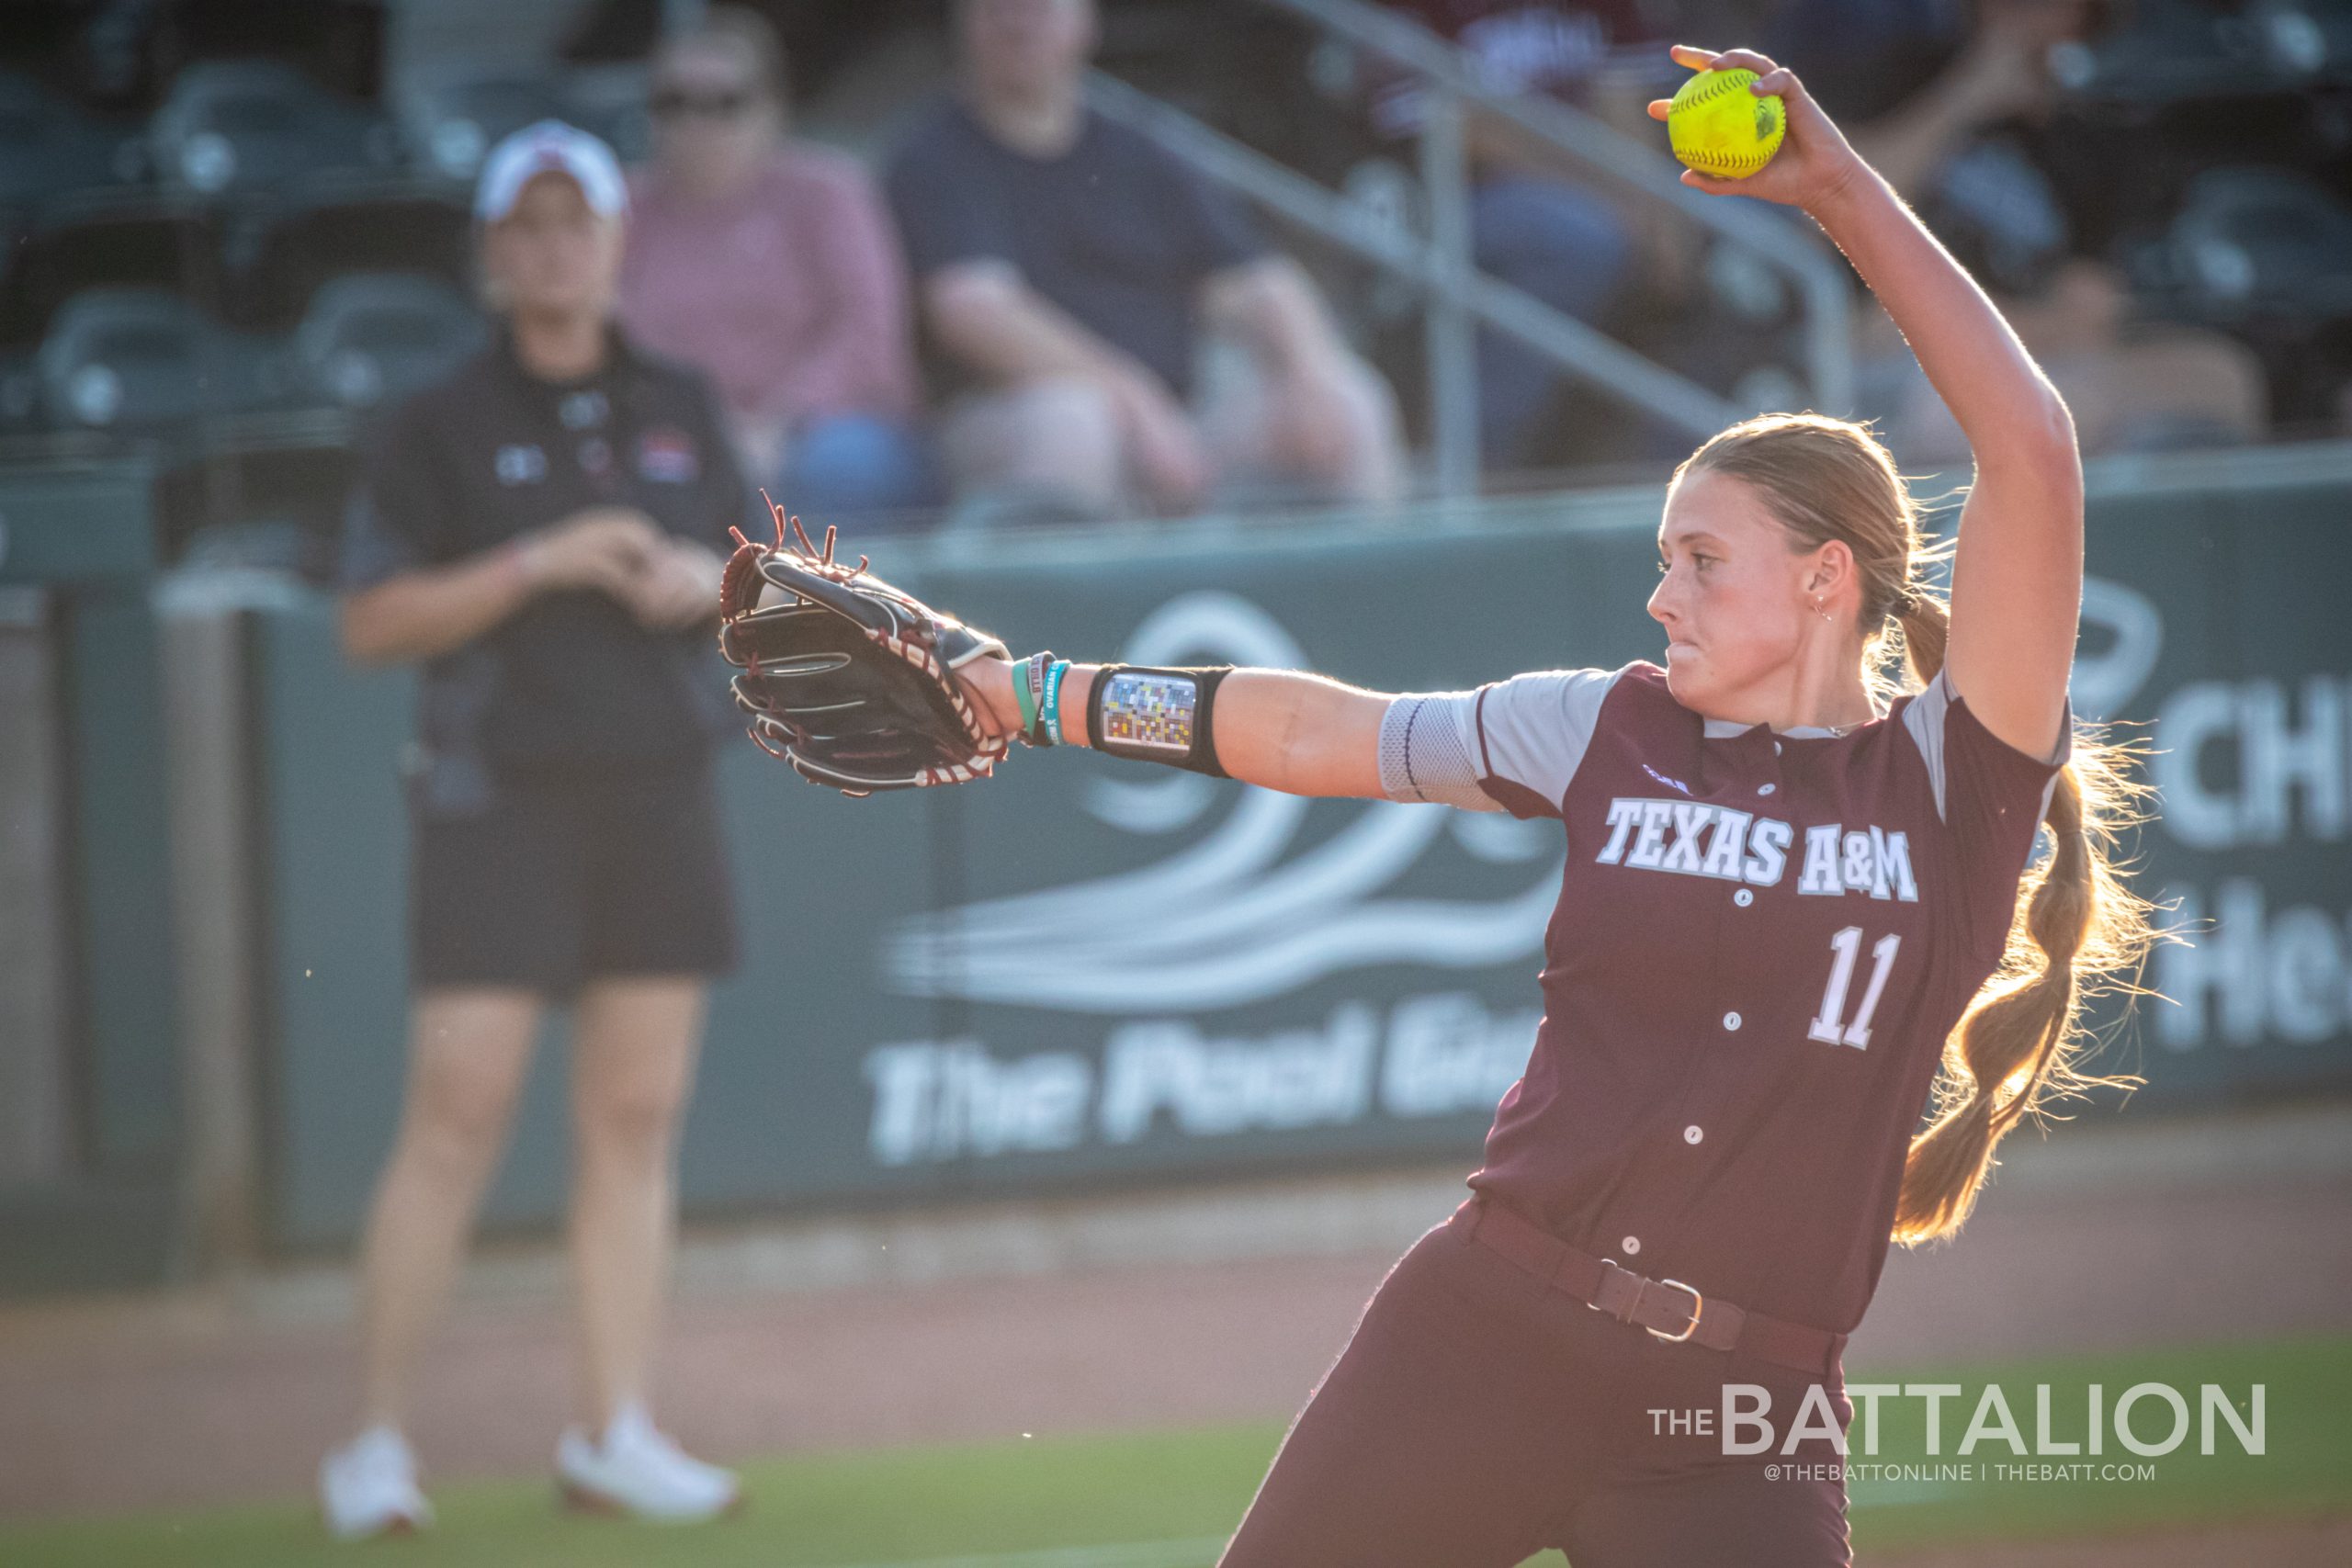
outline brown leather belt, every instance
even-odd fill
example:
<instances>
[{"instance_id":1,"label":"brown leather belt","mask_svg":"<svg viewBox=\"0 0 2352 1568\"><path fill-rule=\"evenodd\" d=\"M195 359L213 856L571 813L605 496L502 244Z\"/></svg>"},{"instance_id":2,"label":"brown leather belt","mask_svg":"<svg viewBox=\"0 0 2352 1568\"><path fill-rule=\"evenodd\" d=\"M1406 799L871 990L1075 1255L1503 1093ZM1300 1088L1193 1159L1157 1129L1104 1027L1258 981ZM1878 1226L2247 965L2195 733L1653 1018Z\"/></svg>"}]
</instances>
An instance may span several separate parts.
<instances>
[{"instance_id":1,"label":"brown leather belt","mask_svg":"<svg viewBox=\"0 0 2352 1568\"><path fill-rule=\"evenodd\" d=\"M1836 1373L1848 1337L1749 1312L1672 1280L1653 1280L1571 1247L1503 1205L1476 1195L1462 1204L1450 1223L1529 1274L1594 1309L1670 1342L1690 1342L1724 1352L1736 1349L1777 1365L1823 1376Z\"/></svg>"}]
</instances>

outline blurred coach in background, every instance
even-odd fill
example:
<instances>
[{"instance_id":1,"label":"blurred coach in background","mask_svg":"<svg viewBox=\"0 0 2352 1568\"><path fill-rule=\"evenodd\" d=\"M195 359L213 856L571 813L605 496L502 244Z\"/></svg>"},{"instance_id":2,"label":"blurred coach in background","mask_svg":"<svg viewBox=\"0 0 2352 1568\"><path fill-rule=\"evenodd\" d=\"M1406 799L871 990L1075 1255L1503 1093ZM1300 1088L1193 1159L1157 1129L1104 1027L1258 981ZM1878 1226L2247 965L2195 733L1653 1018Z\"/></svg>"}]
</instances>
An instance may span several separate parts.
<instances>
[{"instance_id":1,"label":"blurred coach in background","mask_svg":"<svg viewBox=\"0 0 2352 1568\"><path fill-rule=\"evenodd\" d=\"M413 819L410 1071L403 1117L362 1242L364 1385L358 1434L321 1465L322 1505L335 1534L353 1537L424 1526L431 1517L402 1429L404 1387L420 1341L443 1303L504 1139L546 1005L572 1004L573 1187L570 1234L577 1296L580 1422L558 1442L558 1475L573 1502L658 1517L703 1517L736 1501L733 1476L684 1455L650 1424L644 1386L674 1224L674 1133L692 1082L707 979L731 967L737 946L710 768L712 739L731 724L709 631L728 526L745 521L750 502L714 400L696 374L636 352L612 325L627 193L610 151L593 137L551 120L515 133L486 160L477 200L484 287L501 323L492 347L396 412L369 460L346 536L342 632L346 653L360 662L421 660L420 733L407 769Z\"/></svg>"}]
</instances>

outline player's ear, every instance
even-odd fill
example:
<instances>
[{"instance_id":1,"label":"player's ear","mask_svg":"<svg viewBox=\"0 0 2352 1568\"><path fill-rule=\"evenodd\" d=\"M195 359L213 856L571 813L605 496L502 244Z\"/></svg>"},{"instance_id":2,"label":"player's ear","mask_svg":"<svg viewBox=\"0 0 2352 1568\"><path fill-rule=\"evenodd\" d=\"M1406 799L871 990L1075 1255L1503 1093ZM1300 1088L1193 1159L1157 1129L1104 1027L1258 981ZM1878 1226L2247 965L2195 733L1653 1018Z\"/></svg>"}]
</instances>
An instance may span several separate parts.
<instances>
[{"instance_id":1,"label":"player's ear","mask_svg":"<svg viewBox=\"0 0 2352 1568\"><path fill-rule=\"evenodd\" d=\"M1804 577L1807 596L1825 598L1834 597L1855 574L1856 567L1850 547L1841 539L1832 538L1825 541L1811 552Z\"/></svg>"}]
</instances>

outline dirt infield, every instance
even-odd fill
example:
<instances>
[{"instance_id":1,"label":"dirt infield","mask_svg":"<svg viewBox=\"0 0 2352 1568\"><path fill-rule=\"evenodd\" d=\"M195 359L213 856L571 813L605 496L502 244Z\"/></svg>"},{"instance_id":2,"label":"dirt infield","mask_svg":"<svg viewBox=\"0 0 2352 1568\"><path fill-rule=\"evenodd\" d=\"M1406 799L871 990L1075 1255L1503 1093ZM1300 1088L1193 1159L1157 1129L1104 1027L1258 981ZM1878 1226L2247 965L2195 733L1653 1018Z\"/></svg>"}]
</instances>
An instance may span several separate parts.
<instances>
[{"instance_id":1,"label":"dirt infield","mask_svg":"<svg viewBox=\"0 0 2352 1568\"><path fill-rule=\"evenodd\" d=\"M1391 1258L1459 1196L1458 1172L1414 1174L700 1235L689 1243L658 1377L660 1406L684 1441L715 1456L1287 1417L1326 1365ZM1897 1256L1851 1359L1881 1364L2352 1330L2352 1111L2067 1135L2065 1142L2020 1149L1960 1246ZM351 1393L348 1283L339 1270L311 1268L149 1299L19 1306L0 1314L0 1516L85 1513L300 1495L320 1451L345 1427ZM558 1258L527 1247L478 1263L416 1390L414 1432L435 1478L543 1474L569 1406ZM2219 1539L1917 1556L1939 1568L1992 1562L2063 1568L2352 1562L2352 1526L2339 1520Z\"/></svg>"}]
</instances>

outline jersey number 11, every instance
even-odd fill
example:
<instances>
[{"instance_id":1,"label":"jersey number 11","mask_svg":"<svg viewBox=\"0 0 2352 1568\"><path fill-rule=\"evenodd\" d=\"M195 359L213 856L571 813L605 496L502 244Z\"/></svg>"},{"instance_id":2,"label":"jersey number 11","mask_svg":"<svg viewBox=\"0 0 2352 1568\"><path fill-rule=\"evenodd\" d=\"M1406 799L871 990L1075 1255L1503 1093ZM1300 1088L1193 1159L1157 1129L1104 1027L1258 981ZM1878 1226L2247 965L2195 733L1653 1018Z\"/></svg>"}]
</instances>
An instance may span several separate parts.
<instances>
[{"instance_id":1,"label":"jersey number 11","mask_svg":"<svg viewBox=\"0 0 2352 1568\"><path fill-rule=\"evenodd\" d=\"M1809 1026L1808 1038L1820 1043L1866 1048L1871 1036L1870 1022L1883 993L1902 937L1896 932L1882 937L1872 947L1873 967L1852 1023L1841 1024L1863 934L1860 926L1850 926L1838 931L1830 941L1836 957L1818 1014Z\"/></svg>"}]
</instances>

